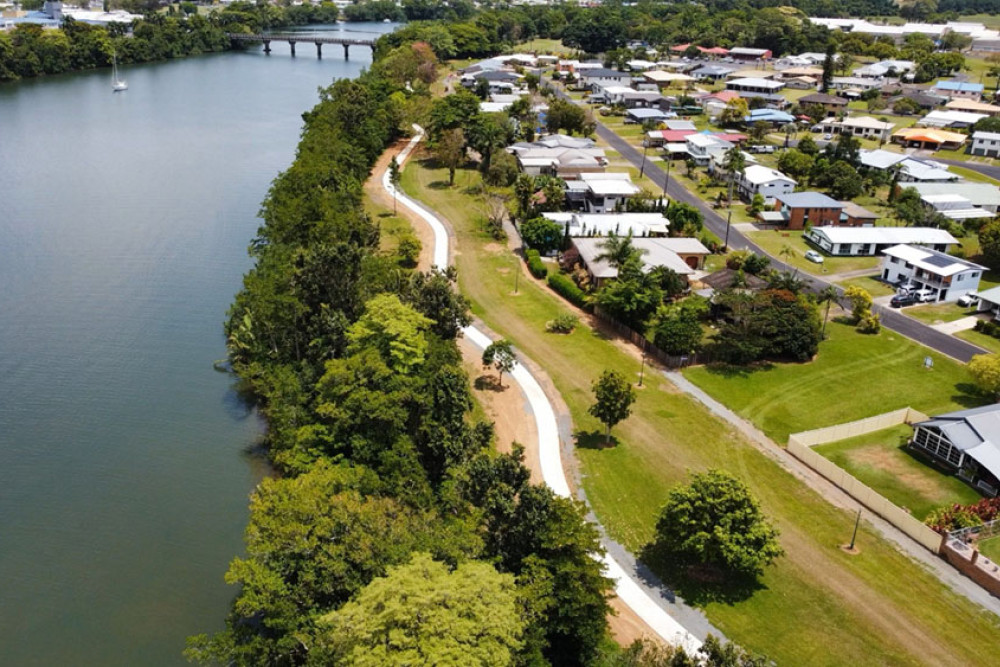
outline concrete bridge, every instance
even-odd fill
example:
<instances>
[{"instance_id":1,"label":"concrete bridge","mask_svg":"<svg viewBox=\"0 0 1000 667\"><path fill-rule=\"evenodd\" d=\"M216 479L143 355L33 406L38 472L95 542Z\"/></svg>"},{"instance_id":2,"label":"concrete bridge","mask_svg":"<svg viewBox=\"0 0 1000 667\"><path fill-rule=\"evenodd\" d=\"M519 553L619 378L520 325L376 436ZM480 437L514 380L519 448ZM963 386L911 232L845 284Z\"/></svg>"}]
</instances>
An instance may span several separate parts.
<instances>
[{"instance_id":1,"label":"concrete bridge","mask_svg":"<svg viewBox=\"0 0 1000 667\"><path fill-rule=\"evenodd\" d=\"M296 43L301 42L315 44L318 58L322 58L322 45L327 44L338 44L343 46L345 59L349 59L349 47L354 46L366 46L374 49L375 39L339 36L328 32L312 33L294 32L286 33L270 33L262 34L240 33L226 33L232 42L253 43L263 43L265 53L269 54L271 50L270 45L271 41L285 41L289 43L292 57L296 55Z\"/></svg>"}]
</instances>

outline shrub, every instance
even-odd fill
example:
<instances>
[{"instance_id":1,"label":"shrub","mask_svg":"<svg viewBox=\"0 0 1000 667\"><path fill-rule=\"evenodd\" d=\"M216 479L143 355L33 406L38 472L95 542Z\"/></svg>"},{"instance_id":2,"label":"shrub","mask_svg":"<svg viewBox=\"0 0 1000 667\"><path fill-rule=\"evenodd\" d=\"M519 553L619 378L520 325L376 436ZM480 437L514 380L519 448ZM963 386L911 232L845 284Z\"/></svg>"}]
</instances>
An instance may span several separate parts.
<instances>
[{"instance_id":1,"label":"shrub","mask_svg":"<svg viewBox=\"0 0 1000 667\"><path fill-rule=\"evenodd\" d=\"M422 247L420 240L411 233L405 233L400 236L397 251L400 264L407 267L413 267L417 264Z\"/></svg>"},{"instance_id":2,"label":"shrub","mask_svg":"<svg viewBox=\"0 0 1000 667\"><path fill-rule=\"evenodd\" d=\"M526 259L529 270L533 276L539 279L543 279L547 276L548 272L547 268L541 260L539 252L536 250L531 249L526 252Z\"/></svg>"},{"instance_id":3,"label":"shrub","mask_svg":"<svg viewBox=\"0 0 1000 667\"><path fill-rule=\"evenodd\" d=\"M546 323L546 331L550 333L561 333L565 334L572 333L578 322L578 318L570 314L563 314Z\"/></svg>"},{"instance_id":4,"label":"shrub","mask_svg":"<svg viewBox=\"0 0 1000 667\"><path fill-rule=\"evenodd\" d=\"M881 327L879 314L869 313L861 318L856 328L860 333L869 334L875 334L879 333Z\"/></svg>"},{"instance_id":5,"label":"shrub","mask_svg":"<svg viewBox=\"0 0 1000 667\"><path fill-rule=\"evenodd\" d=\"M587 299L585 294L569 277L556 273L548 275L548 284L552 289L573 304L582 308L587 308Z\"/></svg>"}]
</instances>

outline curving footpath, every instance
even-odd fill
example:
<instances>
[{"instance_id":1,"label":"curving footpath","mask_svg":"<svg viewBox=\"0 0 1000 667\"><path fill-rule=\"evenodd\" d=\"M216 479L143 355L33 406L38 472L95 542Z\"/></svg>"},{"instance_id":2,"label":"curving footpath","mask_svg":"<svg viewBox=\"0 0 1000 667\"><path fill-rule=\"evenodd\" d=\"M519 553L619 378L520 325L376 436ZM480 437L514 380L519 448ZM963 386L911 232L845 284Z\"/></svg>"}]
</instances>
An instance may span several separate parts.
<instances>
[{"instance_id":1,"label":"curving footpath","mask_svg":"<svg viewBox=\"0 0 1000 667\"><path fill-rule=\"evenodd\" d=\"M573 498L562 463L559 433L555 411L539 383L524 364L517 364L510 375L520 386L530 405L536 424L541 471L544 481L558 496ZM602 557L607 576L614 581L616 595L663 640L673 645L681 645L691 655L700 650L702 642L675 619L643 589L609 553ZM428 224L434 234L433 265L439 267L449 266L449 239L446 227L434 213L393 186L387 170L382 176L382 186L387 192ZM492 342L490 337L472 325L463 329L464 336L478 348L484 349ZM423 130L415 125L417 132L397 158L401 165L423 137Z\"/></svg>"}]
</instances>

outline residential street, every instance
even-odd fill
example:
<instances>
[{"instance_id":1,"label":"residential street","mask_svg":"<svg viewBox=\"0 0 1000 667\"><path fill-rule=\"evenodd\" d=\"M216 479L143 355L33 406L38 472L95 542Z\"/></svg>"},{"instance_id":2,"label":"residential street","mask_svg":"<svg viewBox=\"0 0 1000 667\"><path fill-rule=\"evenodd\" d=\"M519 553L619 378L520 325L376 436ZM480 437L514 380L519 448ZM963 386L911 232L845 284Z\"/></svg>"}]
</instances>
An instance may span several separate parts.
<instances>
[{"instance_id":1,"label":"residential street","mask_svg":"<svg viewBox=\"0 0 1000 667\"><path fill-rule=\"evenodd\" d=\"M974 345L943 333L887 307L875 306L874 311L880 315L882 323L885 327L964 363L977 354L984 354L986 351ZM699 197L690 192L672 178L667 187L667 193L673 200L692 204L703 212L706 227L722 239L726 239L726 219ZM642 164L642 153L598 121L597 135L637 168ZM767 255L765 251L731 225L728 238L728 247L735 249L749 249L758 254ZM647 160L643 171L655 182L663 183L666 177L665 171L657 164ZM809 277L812 289L819 291L831 283L814 276ZM777 270L790 271L794 269L772 256L771 263ZM988 167L984 165L975 165L983 169L995 170L1000 178L1000 167ZM570 100L562 91L556 90L557 94ZM834 285L840 291L844 289ZM962 163L971 168L970 164Z\"/></svg>"}]
</instances>

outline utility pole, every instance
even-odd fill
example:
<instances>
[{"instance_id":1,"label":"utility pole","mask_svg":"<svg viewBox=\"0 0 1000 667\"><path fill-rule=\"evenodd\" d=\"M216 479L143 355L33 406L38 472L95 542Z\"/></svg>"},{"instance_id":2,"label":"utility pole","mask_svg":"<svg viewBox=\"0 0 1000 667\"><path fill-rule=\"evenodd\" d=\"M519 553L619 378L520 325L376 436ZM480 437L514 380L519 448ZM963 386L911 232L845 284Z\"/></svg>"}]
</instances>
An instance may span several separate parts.
<instances>
[{"instance_id":1,"label":"utility pole","mask_svg":"<svg viewBox=\"0 0 1000 667\"><path fill-rule=\"evenodd\" d=\"M643 386L644 373L644 369L646 357L646 349L644 344L642 350L642 354L640 372L640 377L638 385L639 387Z\"/></svg>"},{"instance_id":2,"label":"utility pole","mask_svg":"<svg viewBox=\"0 0 1000 667\"><path fill-rule=\"evenodd\" d=\"M644 140L643 143L643 153L639 177L640 181L643 177L644 173L644 167L646 159L648 147L648 142Z\"/></svg>"},{"instance_id":3,"label":"utility pole","mask_svg":"<svg viewBox=\"0 0 1000 667\"><path fill-rule=\"evenodd\" d=\"M516 254L515 259L516 264L515 271L515 277L514 294L517 295L518 293L519 279L519 275L521 271L520 260Z\"/></svg>"},{"instance_id":4,"label":"utility pole","mask_svg":"<svg viewBox=\"0 0 1000 667\"><path fill-rule=\"evenodd\" d=\"M666 159L666 171L664 183L663 188L663 198L669 202L667 190L669 182L670 170L672 161L670 156L668 152Z\"/></svg>"},{"instance_id":5,"label":"utility pole","mask_svg":"<svg viewBox=\"0 0 1000 667\"><path fill-rule=\"evenodd\" d=\"M851 542L848 547L848 551L853 551L855 548L856 538L859 526L861 514L861 508L859 507L857 515Z\"/></svg>"}]
</instances>

